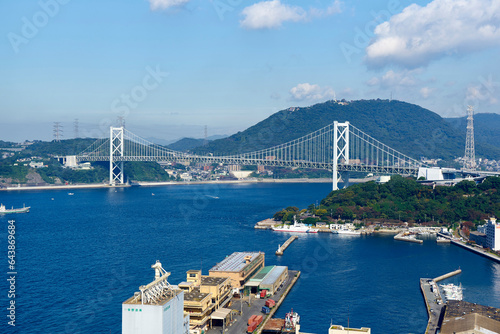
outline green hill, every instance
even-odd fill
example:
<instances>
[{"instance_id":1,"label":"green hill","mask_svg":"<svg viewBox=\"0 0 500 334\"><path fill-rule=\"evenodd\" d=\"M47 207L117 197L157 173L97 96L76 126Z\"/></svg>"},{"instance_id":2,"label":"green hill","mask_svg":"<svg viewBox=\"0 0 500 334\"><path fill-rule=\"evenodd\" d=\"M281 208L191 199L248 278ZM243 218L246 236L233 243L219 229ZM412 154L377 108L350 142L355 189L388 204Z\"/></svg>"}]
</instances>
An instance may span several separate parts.
<instances>
[{"instance_id":1,"label":"green hill","mask_svg":"<svg viewBox=\"0 0 500 334\"><path fill-rule=\"evenodd\" d=\"M453 187L439 186L434 187L420 184L413 180L396 175L392 177L390 181L384 184L378 184L373 181L354 185L342 190L332 192L322 200L319 208L311 205L309 209L326 218L331 217L351 220L356 219L382 219L399 220L411 222L426 222L431 221L433 217L438 222L452 223L462 220L479 222L488 217L500 215L500 177L487 177L483 183L477 185L472 181L462 181Z\"/></svg>"},{"instance_id":2,"label":"green hill","mask_svg":"<svg viewBox=\"0 0 500 334\"><path fill-rule=\"evenodd\" d=\"M203 139L187 138L183 138L167 146L169 148L173 150L180 151L187 151L205 144L205 140Z\"/></svg>"},{"instance_id":3,"label":"green hill","mask_svg":"<svg viewBox=\"0 0 500 334\"><path fill-rule=\"evenodd\" d=\"M447 121L435 113L416 105L404 102L377 99L352 101L345 105L330 101L303 108L291 108L277 112L266 119L247 129L224 139L212 141L207 145L192 150L197 153L231 154L249 152L274 146L302 136L321 128L335 121L348 121L357 128L395 149L417 159L421 156L448 159L464 155L465 133L460 131ZM491 158L500 157L500 144L489 144L477 143L476 148L476 155Z\"/></svg>"}]
</instances>

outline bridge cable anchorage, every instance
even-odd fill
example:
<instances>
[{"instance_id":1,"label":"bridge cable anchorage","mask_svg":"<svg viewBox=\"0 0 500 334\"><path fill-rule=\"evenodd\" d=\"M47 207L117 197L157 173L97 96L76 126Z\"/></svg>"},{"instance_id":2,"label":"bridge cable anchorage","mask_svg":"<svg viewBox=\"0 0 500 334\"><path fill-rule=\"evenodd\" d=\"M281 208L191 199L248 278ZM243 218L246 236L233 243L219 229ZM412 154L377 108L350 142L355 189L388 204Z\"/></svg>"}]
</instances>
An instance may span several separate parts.
<instances>
[{"instance_id":1,"label":"bridge cable anchorage","mask_svg":"<svg viewBox=\"0 0 500 334\"><path fill-rule=\"evenodd\" d=\"M176 151L154 143L136 135L123 127L110 127L110 137L106 139L99 139L76 157L78 162L89 161L110 161L110 174L109 181L110 185L123 184L124 180L123 161L157 161L176 162L186 164L193 162L206 164L219 163L226 164L259 165L279 167L323 169L332 171L333 190L338 189L338 183L340 179L347 183L349 172L358 172L392 174L397 174L417 176L418 170L423 164L416 160L385 145L347 122L341 123L337 121L313 132L285 143L268 148L251 152L224 156L200 155Z\"/></svg>"}]
</instances>

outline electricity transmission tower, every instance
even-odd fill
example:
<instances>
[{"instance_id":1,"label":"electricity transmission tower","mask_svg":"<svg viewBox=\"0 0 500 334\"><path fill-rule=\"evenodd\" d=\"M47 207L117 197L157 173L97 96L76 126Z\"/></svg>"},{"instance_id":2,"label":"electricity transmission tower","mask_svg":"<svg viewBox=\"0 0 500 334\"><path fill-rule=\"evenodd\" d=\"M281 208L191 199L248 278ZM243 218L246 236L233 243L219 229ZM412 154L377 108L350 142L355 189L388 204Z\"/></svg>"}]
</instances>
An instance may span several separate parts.
<instances>
[{"instance_id":1,"label":"electricity transmission tower","mask_svg":"<svg viewBox=\"0 0 500 334\"><path fill-rule=\"evenodd\" d=\"M59 142L62 137L62 125L59 123L61 122L54 122L53 129L53 131L54 141Z\"/></svg>"},{"instance_id":2,"label":"electricity transmission tower","mask_svg":"<svg viewBox=\"0 0 500 334\"><path fill-rule=\"evenodd\" d=\"M466 143L465 150L464 165L464 169L469 170L475 170L476 165L475 158L474 130L473 120L474 110L472 106L468 106L467 111L467 124Z\"/></svg>"},{"instance_id":3,"label":"electricity transmission tower","mask_svg":"<svg viewBox=\"0 0 500 334\"><path fill-rule=\"evenodd\" d=\"M74 136L75 138L79 138L79 122L78 117L76 120L75 118L74 125Z\"/></svg>"}]
</instances>

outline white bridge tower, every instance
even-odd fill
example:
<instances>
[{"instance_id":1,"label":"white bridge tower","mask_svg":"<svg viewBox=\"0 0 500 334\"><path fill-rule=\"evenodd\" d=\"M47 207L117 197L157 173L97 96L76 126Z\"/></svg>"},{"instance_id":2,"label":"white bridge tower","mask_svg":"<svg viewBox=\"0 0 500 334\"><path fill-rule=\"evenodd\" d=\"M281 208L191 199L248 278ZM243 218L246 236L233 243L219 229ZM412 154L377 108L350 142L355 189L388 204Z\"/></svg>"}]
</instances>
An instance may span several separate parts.
<instances>
[{"instance_id":1,"label":"white bridge tower","mask_svg":"<svg viewBox=\"0 0 500 334\"><path fill-rule=\"evenodd\" d=\"M110 169L109 184L114 187L117 183L122 185L124 182L123 164L123 160L115 161L115 157L124 157L124 127L110 127L110 157L109 155Z\"/></svg>"},{"instance_id":2,"label":"white bridge tower","mask_svg":"<svg viewBox=\"0 0 500 334\"><path fill-rule=\"evenodd\" d=\"M344 187L348 186L349 178L349 172L343 172L339 175L338 166L339 162L345 164L349 164L349 122L339 123L335 120L334 125L333 155L332 172L333 179L332 181L333 185L332 190L338 190L338 184L339 176L344 183Z\"/></svg>"}]
</instances>

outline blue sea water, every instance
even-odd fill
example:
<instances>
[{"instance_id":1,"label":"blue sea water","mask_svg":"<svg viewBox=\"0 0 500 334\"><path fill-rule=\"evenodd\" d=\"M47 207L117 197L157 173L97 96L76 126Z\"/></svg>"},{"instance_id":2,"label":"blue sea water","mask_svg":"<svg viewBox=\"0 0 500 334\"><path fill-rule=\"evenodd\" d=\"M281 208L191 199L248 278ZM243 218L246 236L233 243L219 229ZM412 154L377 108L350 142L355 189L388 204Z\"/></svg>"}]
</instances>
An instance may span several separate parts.
<instances>
[{"instance_id":1,"label":"blue sea water","mask_svg":"<svg viewBox=\"0 0 500 334\"><path fill-rule=\"evenodd\" d=\"M282 317L292 308L300 314L302 330L309 333L326 333L329 323L372 328L372 333L424 333L427 322L427 314L419 286L419 277L435 277L461 267L463 273L447 281L463 284L465 300L500 308L500 265L453 245L437 245L433 239L426 240L422 245L397 241L390 236L354 237L326 234L300 236L280 258L274 255L277 246L289 238L288 234L252 229L255 223L290 205L304 208L326 196L331 189L331 184L233 184L229 185L188 185L107 189L70 190L74 195L62 190L0 192L0 201L8 206L20 207L25 203L33 208L28 214L0 216L0 249L2 274L5 278L0 281L1 333L121 333L121 303L137 291L139 286L151 282L155 272L149 267L158 259L171 274L169 281L173 284L183 281L187 270L201 268L205 275L213 265L234 251L265 251L267 264L285 265L302 271L302 275L275 316ZM16 233L16 327L8 326L8 262L7 253L8 219L15 219Z\"/></svg>"}]
</instances>

